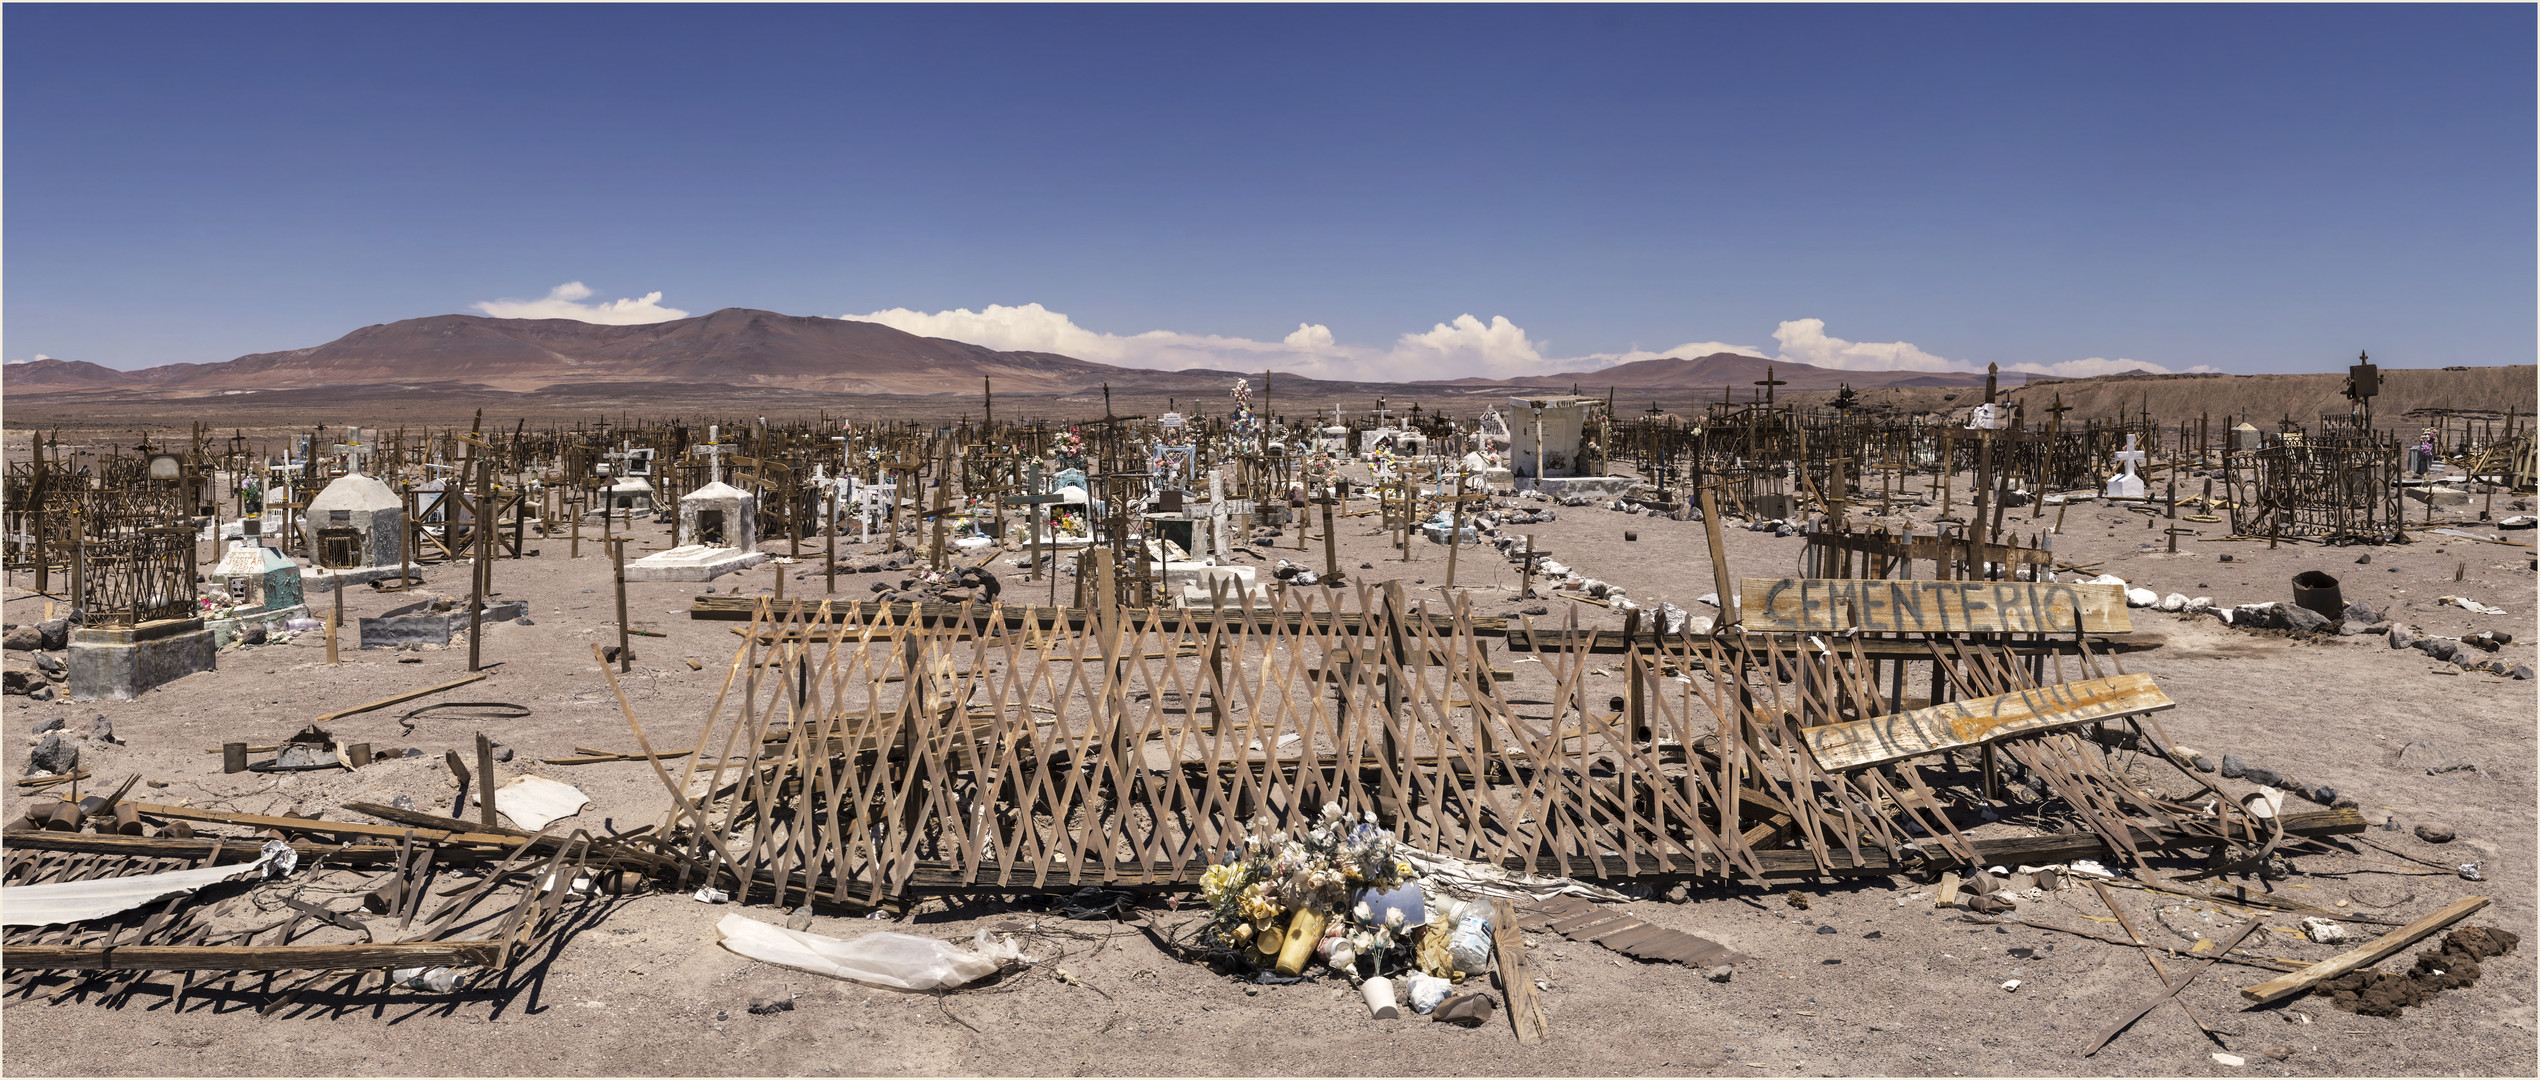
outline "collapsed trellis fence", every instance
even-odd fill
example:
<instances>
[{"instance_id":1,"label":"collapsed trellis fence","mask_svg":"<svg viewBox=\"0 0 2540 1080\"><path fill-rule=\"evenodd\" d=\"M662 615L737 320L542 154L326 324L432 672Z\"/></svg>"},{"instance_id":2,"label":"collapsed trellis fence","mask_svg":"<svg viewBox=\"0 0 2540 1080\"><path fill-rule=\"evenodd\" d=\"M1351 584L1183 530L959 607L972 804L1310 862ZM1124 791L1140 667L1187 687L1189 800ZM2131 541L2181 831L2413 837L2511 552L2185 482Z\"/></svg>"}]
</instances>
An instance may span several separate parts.
<instances>
[{"instance_id":1,"label":"collapsed trellis fence","mask_svg":"<svg viewBox=\"0 0 2540 1080\"><path fill-rule=\"evenodd\" d=\"M661 829L662 852L680 862L680 886L701 878L732 885L744 901L871 903L908 893L1187 884L1255 828L1307 828L1325 803L1375 814L1415 848L1510 869L1592 877L1763 878L1894 871L1927 861L1959 863L2076 848L2134 858L2155 847L2203 846L2237 859L2270 846L2279 824L2246 817L2170 753L2149 714L2170 701L2090 636L2125 630L2123 603L2104 587L1998 582L1747 581L1742 630L1702 636L1508 626L1389 590L1287 590L1272 609L1201 611L801 603L757 606L708 722L689 751ZM2039 841L1971 840L1965 833L1988 808L2066 831ZM1511 693L1515 651L1544 663L1548 692ZM2153 768L2197 791L2186 801L2150 789ZM2338 811L2298 827L2344 832L2361 821Z\"/></svg>"}]
</instances>

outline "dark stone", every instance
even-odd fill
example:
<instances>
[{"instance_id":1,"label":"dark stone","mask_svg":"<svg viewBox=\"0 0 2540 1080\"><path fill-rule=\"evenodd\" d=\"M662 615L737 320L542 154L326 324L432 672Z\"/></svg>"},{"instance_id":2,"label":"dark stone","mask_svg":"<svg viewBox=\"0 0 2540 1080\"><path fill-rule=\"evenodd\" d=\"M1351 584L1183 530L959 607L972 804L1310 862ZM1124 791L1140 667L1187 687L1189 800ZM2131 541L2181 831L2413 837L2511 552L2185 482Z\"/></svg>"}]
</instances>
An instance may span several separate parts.
<instances>
[{"instance_id":1,"label":"dark stone","mask_svg":"<svg viewBox=\"0 0 2540 1080\"><path fill-rule=\"evenodd\" d=\"M2223 756L2220 766L2220 775L2226 778L2240 778L2247 772L2247 766L2244 760L2237 755L2228 753Z\"/></svg>"},{"instance_id":2,"label":"dark stone","mask_svg":"<svg viewBox=\"0 0 2540 1080\"><path fill-rule=\"evenodd\" d=\"M250 621L241 623L238 629L237 640L239 644L251 646L263 644L267 639L266 627L264 623Z\"/></svg>"},{"instance_id":3,"label":"dark stone","mask_svg":"<svg viewBox=\"0 0 2540 1080\"><path fill-rule=\"evenodd\" d=\"M2318 633L2328 630L2331 624L2329 618L2303 606L2286 604L2276 607L2276 625L2306 633Z\"/></svg>"},{"instance_id":4,"label":"dark stone","mask_svg":"<svg viewBox=\"0 0 2540 1080\"><path fill-rule=\"evenodd\" d=\"M2210 774L2217 772L2218 765L2211 757L2199 755L2193 759L2192 765L2199 771Z\"/></svg>"},{"instance_id":5,"label":"dark stone","mask_svg":"<svg viewBox=\"0 0 2540 1080\"><path fill-rule=\"evenodd\" d=\"M39 673L29 669L8 669L4 672L0 672L0 693L11 695L28 695L35 688L44 684Z\"/></svg>"},{"instance_id":6,"label":"dark stone","mask_svg":"<svg viewBox=\"0 0 2540 1080\"><path fill-rule=\"evenodd\" d=\"M39 622L37 626L41 637L42 648L49 651L55 651L65 649L68 643L68 633L72 627L69 618L55 618Z\"/></svg>"},{"instance_id":7,"label":"dark stone","mask_svg":"<svg viewBox=\"0 0 2540 1080\"><path fill-rule=\"evenodd\" d=\"M54 688L50 684L36 686L29 690L26 695L31 701L40 702L53 700L56 695Z\"/></svg>"},{"instance_id":8,"label":"dark stone","mask_svg":"<svg viewBox=\"0 0 2540 1080\"><path fill-rule=\"evenodd\" d=\"M2522 681L2531 681L2534 677L2534 670L2532 665L2515 665L2510 672L2511 678Z\"/></svg>"},{"instance_id":9,"label":"dark stone","mask_svg":"<svg viewBox=\"0 0 2540 1080\"><path fill-rule=\"evenodd\" d=\"M2315 785L2305 789L2297 789L2296 793L2312 803L2325 807L2334 807L2339 797L2333 788L2323 785Z\"/></svg>"},{"instance_id":10,"label":"dark stone","mask_svg":"<svg viewBox=\"0 0 2540 1080\"><path fill-rule=\"evenodd\" d=\"M40 734L61 730L67 722L65 717L55 716L38 722L32 729L33 733Z\"/></svg>"},{"instance_id":11,"label":"dark stone","mask_svg":"<svg viewBox=\"0 0 2540 1080\"><path fill-rule=\"evenodd\" d=\"M1829 925L1820 925L1815 932L1821 935L1833 935L1839 933L1836 929Z\"/></svg>"},{"instance_id":12,"label":"dark stone","mask_svg":"<svg viewBox=\"0 0 2540 1080\"><path fill-rule=\"evenodd\" d=\"M1529 616L1542 616L1548 614L1548 606L1541 604L1535 604L1524 608L1522 613Z\"/></svg>"},{"instance_id":13,"label":"dark stone","mask_svg":"<svg viewBox=\"0 0 2540 1080\"><path fill-rule=\"evenodd\" d=\"M2280 773L2264 767L2250 766L2245 769L2242 778L2254 784L2267 787L2282 788L2287 786L2287 781Z\"/></svg>"},{"instance_id":14,"label":"dark stone","mask_svg":"<svg viewBox=\"0 0 2540 1080\"><path fill-rule=\"evenodd\" d=\"M52 677L59 678L66 674L67 666L65 660L50 653L37 652L32 661L39 670Z\"/></svg>"},{"instance_id":15,"label":"dark stone","mask_svg":"<svg viewBox=\"0 0 2540 1080\"><path fill-rule=\"evenodd\" d=\"M0 635L0 648L13 651L35 651L41 647L41 636L39 631L32 627L20 627L7 631L5 635Z\"/></svg>"},{"instance_id":16,"label":"dark stone","mask_svg":"<svg viewBox=\"0 0 2540 1080\"><path fill-rule=\"evenodd\" d=\"M535 625L532 619L526 616L523 616L515 620L515 625L526 626L530 626Z\"/></svg>"},{"instance_id":17,"label":"dark stone","mask_svg":"<svg viewBox=\"0 0 2540 1080\"><path fill-rule=\"evenodd\" d=\"M2380 621L2380 614L2366 603L2359 601L2347 601L2341 614L2341 618L2368 624Z\"/></svg>"},{"instance_id":18,"label":"dark stone","mask_svg":"<svg viewBox=\"0 0 2540 1080\"><path fill-rule=\"evenodd\" d=\"M98 715L91 720L88 729L87 738L122 746L122 741L115 736L112 721L104 715Z\"/></svg>"},{"instance_id":19,"label":"dark stone","mask_svg":"<svg viewBox=\"0 0 2540 1080\"><path fill-rule=\"evenodd\" d=\"M2456 831L2450 826L2439 823L2428 823L2415 826L2414 833L2417 838L2428 843L2437 845L2449 843L2457 836Z\"/></svg>"},{"instance_id":20,"label":"dark stone","mask_svg":"<svg viewBox=\"0 0 2540 1080\"><path fill-rule=\"evenodd\" d=\"M64 739L58 734L48 734L29 756L29 772L40 770L58 775L74 772L79 762L80 753L78 744Z\"/></svg>"},{"instance_id":21,"label":"dark stone","mask_svg":"<svg viewBox=\"0 0 2540 1080\"><path fill-rule=\"evenodd\" d=\"M793 999L789 996L753 997L748 1006L748 1011L753 1015L772 1015L777 1013L793 1011L796 1007Z\"/></svg>"},{"instance_id":22,"label":"dark stone","mask_svg":"<svg viewBox=\"0 0 2540 1080\"><path fill-rule=\"evenodd\" d=\"M2389 642L2391 647L2395 649L2412 647L2419 638L2408 628L2394 623L2389 630Z\"/></svg>"},{"instance_id":23,"label":"dark stone","mask_svg":"<svg viewBox=\"0 0 2540 1080\"><path fill-rule=\"evenodd\" d=\"M499 763L507 763L515 758L515 749L508 747L499 747L492 751L492 760Z\"/></svg>"}]
</instances>

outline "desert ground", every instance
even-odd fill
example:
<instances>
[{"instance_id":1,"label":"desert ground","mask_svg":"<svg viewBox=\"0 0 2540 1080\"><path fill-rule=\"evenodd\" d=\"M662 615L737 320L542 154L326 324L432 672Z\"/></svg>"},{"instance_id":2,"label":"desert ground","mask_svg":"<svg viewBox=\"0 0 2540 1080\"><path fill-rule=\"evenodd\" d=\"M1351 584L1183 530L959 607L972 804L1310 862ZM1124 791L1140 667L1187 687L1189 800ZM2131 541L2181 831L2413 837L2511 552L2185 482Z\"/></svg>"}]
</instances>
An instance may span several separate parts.
<instances>
[{"instance_id":1,"label":"desert ground","mask_svg":"<svg viewBox=\"0 0 2540 1080\"><path fill-rule=\"evenodd\" d=\"M898 930L964 942L981 926L1012 933L1040 963L943 995L897 992L765 966L717 947L713 924L736 909L659 891L616 899L544 957L523 991L427 1003L392 992L308 997L267 1018L256 992L141 993L119 1008L22 992L0 1001L0 1068L13 1075L1587 1074L1822 1075L2530 1075L2540 1040L2535 1001L2535 682L2464 671L2373 634L2306 636L2236 629L2204 616L2135 609L2124 670L2149 673L2179 705L2160 720L2175 741L2334 787L2378 827L2362 836L2420 862L2338 837L2285 880L2233 882L2397 924L2470 894L2495 900L2465 923L2519 933L2525 946L2487 963L2483 980L2385 1019L2340 1012L2314 996L2248 1008L2236 991L2269 973L2217 964L2177 996L2216 1036L2165 1006L2089 1058L2083 1046L2162 985L2135 949L2026 926L1972 923L1911 877L1696 886L1631 901L1640 919L1709 936L1754 958L1725 982L1540 932L1526 941L1552 1027L1549 1040L1521 1046L1504 1019L1469 1029L1413 1016L1377 1021L1338 980L1260 986L1173 957L1155 943L1201 917L1174 898L1149 903L1132 919L1073 920L1032 894L927 900L892 923ZM575 560L556 536L494 567L495 598L528 603L526 623L488 624L482 645L491 676L457 697L526 705L521 721L396 723L397 708L329 723L339 739L425 751L353 772L223 775L214 748L227 741L275 742L326 711L464 674L466 647L348 650L329 667L320 635L220 653L217 666L123 703L7 700L8 775L24 774L37 725L59 718L73 735L106 717L117 740L84 743L85 793L138 773L155 801L248 812L335 815L343 802L405 798L439 813L457 790L440 757L483 731L517 754L497 771L567 781L592 799L576 823L615 833L662 820L667 795L644 762L545 766L578 746L632 748L628 727L590 652L617 639L610 565L593 543ZM2532 666L2538 602L2530 531L2501 531L2454 507L2445 520L2499 543L2423 533L2410 545L2347 547L2224 540L2212 524L2168 554L2142 513L2088 501L2063 510L2056 555L2147 588L2231 604L2290 600L2294 574L2325 570L2395 624L2428 634L2511 633L2495 660ZM1713 572L1702 524L1584 506L1511 530L1650 607L1665 600L1706 616ZM740 640L735 623L689 619L696 583L629 584L635 647L628 696L656 743L693 742ZM1477 612L1619 627L1620 613L1578 601L1520 599L1517 568L1482 547L1464 549L1458 575ZM1369 517L1341 520L1340 556L1351 577L1436 596L1446 549L1415 541L1408 562ZM2233 926L2243 910L2122 887L2111 892L2176 973L2193 963L2191 932ZM1731 528L1722 552L1738 577L1795 575L1802 539ZM716 593L826 596L815 547L808 557L714 580ZM2075 888L2022 907L2022 918L2100 934L2121 934L2094 892ZM2341 948L2305 941L2289 916L2263 912L2265 955L2309 964ZM11 577L4 620L33 624L51 602ZM413 598L354 588L346 616L376 615ZM464 565L424 568L425 591L465 596ZM849 938L880 924L822 911L808 929ZM1291 529L1266 551L1320 569L1321 540L1300 553ZM889 572L841 574L838 595L866 597ZM2023 537L2054 524L2052 508L2009 512ZM1512 696L1546 691L1540 665L1518 663ZM990 564L1018 602L1035 592L1002 557ZM640 521L637 546L668 547L667 527ZM56 796L6 789L0 814ZM2437 846L2413 834L2419 824L2447 825L2458 838ZM872 564L880 544L840 546L849 566ZM2437 602L2456 594L2505 610L2487 615ZM1928 522L1937 509L1922 505L1885 519ZM2482 882L2427 865L2474 863ZM741 913L779 923L786 913L759 904ZM2499 495L2497 517L2528 504Z\"/></svg>"}]
</instances>

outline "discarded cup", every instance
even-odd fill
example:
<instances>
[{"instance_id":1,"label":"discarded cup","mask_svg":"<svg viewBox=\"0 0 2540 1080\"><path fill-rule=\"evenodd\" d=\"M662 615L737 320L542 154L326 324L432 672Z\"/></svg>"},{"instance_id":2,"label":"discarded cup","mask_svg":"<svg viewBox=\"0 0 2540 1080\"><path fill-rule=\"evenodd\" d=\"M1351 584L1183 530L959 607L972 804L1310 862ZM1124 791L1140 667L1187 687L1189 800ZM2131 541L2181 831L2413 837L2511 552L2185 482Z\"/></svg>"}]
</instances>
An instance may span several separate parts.
<instances>
[{"instance_id":1,"label":"discarded cup","mask_svg":"<svg viewBox=\"0 0 2540 1080\"><path fill-rule=\"evenodd\" d=\"M1374 1019L1395 1019L1400 1015L1392 980L1386 977L1379 976L1367 979L1362 985L1362 994Z\"/></svg>"}]
</instances>

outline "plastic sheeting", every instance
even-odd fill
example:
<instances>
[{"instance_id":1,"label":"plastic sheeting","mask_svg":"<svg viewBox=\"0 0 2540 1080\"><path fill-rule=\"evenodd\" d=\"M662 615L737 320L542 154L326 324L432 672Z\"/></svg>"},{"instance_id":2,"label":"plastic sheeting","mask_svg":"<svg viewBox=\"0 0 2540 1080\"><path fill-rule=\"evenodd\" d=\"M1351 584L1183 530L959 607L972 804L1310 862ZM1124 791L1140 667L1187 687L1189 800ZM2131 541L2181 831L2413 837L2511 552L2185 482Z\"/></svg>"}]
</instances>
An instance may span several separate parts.
<instances>
[{"instance_id":1,"label":"plastic sheeting","mask_svg":"<svg viewBox=\"0 0 2540 1080\"><path fill-rule=\"evenodd\" d=\"M978 938L996 954L963 948L940 940L887 931L871 933L849 940L797 931L752 920L735 913L717 923L721 946L739 955L796 970L875 985L918 991L956 988L995 973L1000 959L1022 959L1011 944L990 945L983 929Z\"/></svg>"},{"instance_id":2,"label":"plastic sheeting","mask_svg":"<svg viewBox=\"0 0 2540 1080\"><path fill-rule=\"evenodd\" d=\"M276 857L270 846L261 858L250 862L135 876L55 882L36 885L0 887L0 926L42 926L80 922L114 915L171 896L190 893L205 887L246 876L261 875Z\"/></svg>"}]
</instances>

